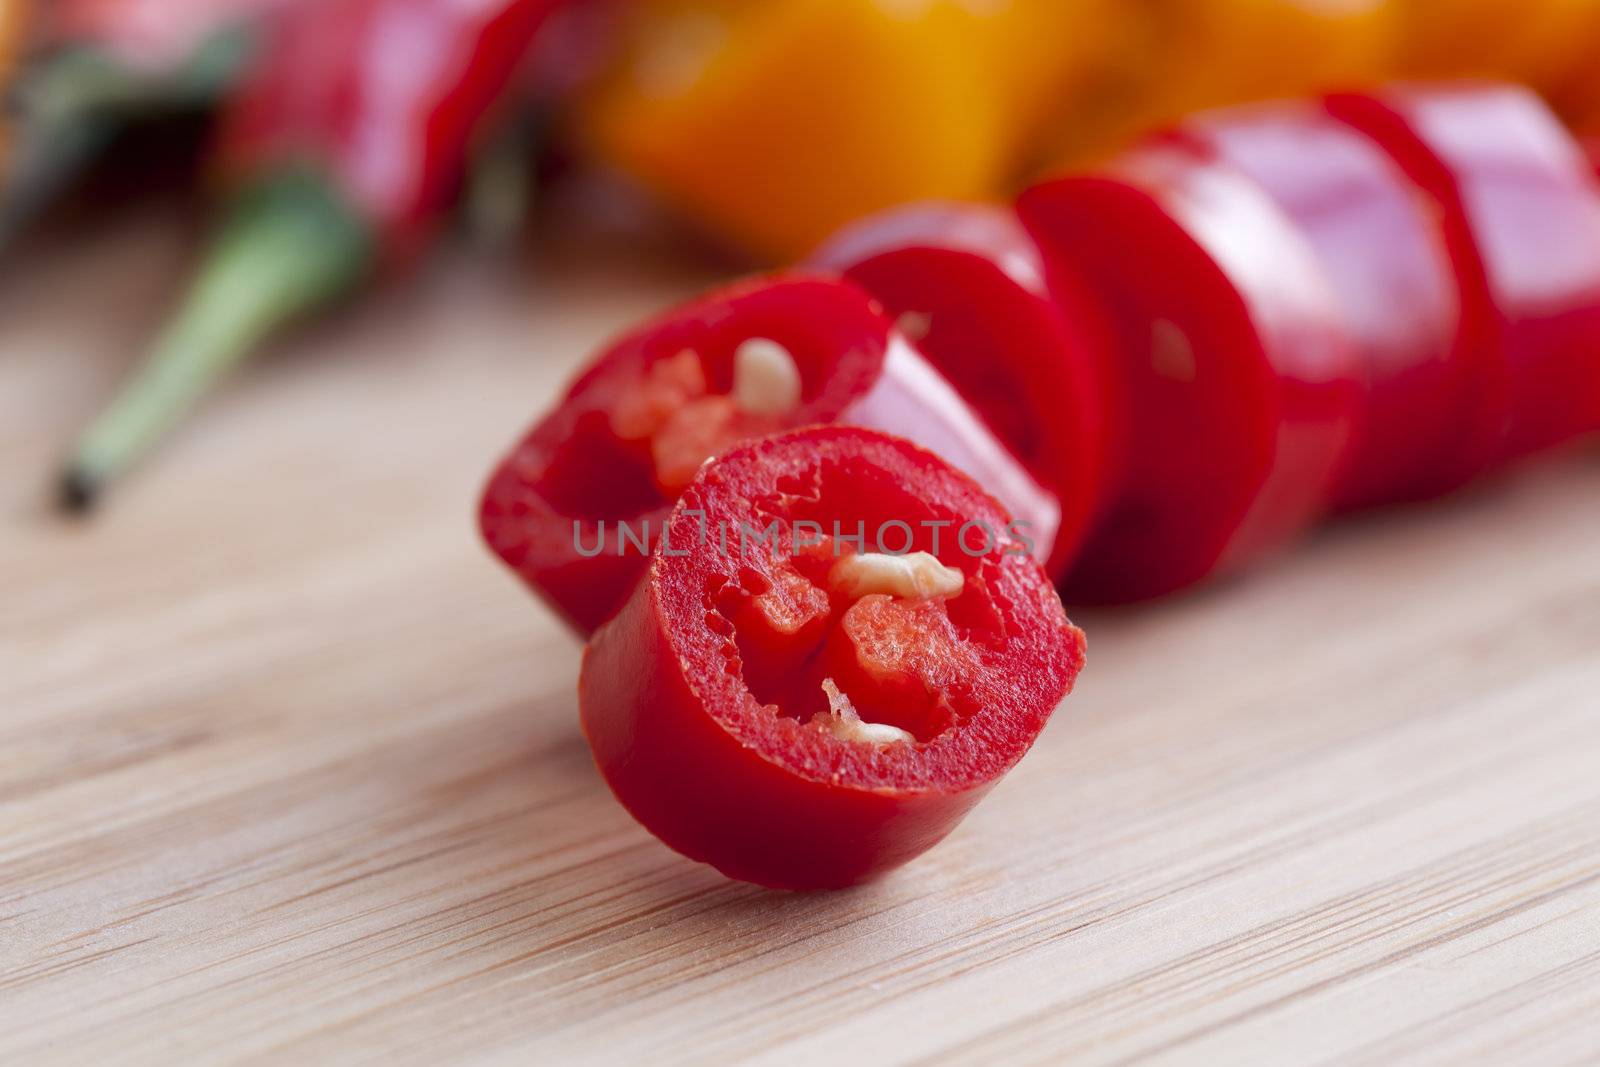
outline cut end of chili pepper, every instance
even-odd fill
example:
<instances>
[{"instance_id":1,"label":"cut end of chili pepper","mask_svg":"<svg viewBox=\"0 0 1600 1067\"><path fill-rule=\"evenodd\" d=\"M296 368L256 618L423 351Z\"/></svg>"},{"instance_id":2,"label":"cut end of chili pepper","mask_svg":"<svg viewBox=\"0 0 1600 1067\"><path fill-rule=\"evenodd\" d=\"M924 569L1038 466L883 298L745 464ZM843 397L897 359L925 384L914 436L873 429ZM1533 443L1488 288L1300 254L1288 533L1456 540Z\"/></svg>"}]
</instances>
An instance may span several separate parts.
<instances>
[{"instance_id":1,"label":"cut end of chili pepper","mask_svg":"<svg viewBox=\"0 0 1600 1067\"><path fill-rule=\"evenodd\" d=\"M179 314L157 342L151 356L109 408L83 435L69 458L61 484L94 487L91 496L96 498L161 439L221 377L250 354L263 339L287 322L344 294L365 274L372 257L372 237L367 228L315 174L293 172L251 190L238 204Z\"/></svg>"},{"instance_id":2,"label":"cut end of chili pepper","mask_svg":"<svg viewBox=\"0 0 1600 1067\"><path fill-rule=\"evenodd\" d=\"M767 338L752 338L739 344L732 356L732 381L726 393L712 391L701 356L690 348L650 366L639 386L623 391L611 416L611 426L620 441L647 443L653 466L653 477L665 497L676 497L693 479L703 462L740 439L762 434L801 408L803 387L801 372L792 354L782 344Z\"/></svg>"},{"instance_id":3,"label":"cut end of chili pepper","mask_svg":"<svg viewBox=\"0 0 1600 1067\"><path fill-rule=\"evenodd\" d=\"M651 546L659 540L668 509L708 459L745 440L803 425L834 422L876 427L920 440L980 478L1014 509L1046 551L1054 536L1060 509L883 314L880 306L855 286L835 278L793 275L745 282L670 312L616 343L575 383L556 411L538 424L496 471L484 494L479 523L489 547L580 629L591 630L617 612L644 570Z\"/></svg>"},{"instance_id":4,"label":"cut end of chili pepper","mask_svg":"<svg viewBox=\"0 0 1600 1067\"><path fill-rule=\"evenodd\" d=\"M579 693L585 731L607 782L636 817L667 844L736 878L780 888L815 889L857 884L905 863L938 842L1029 748L1083 665L1083 643L1042 568L1009 533L1010 517L968 477L911 443L861 428L812 427L746 444L709 463L673 509L664 545L621 614L596 634L585 657Z\"/></svg>"}]
</instances>

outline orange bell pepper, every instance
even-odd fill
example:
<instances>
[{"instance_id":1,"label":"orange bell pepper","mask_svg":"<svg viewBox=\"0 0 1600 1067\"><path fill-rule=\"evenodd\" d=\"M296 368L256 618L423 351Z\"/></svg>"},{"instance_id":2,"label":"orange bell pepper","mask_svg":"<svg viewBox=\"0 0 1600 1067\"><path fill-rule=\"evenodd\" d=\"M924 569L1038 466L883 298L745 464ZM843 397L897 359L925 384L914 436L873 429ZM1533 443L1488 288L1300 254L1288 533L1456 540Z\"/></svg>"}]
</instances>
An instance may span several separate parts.
<instances>
[{"instance_id":1,"label":"orange bell pepper","mask_svg":"<svg viewBox=\"0 0 1600 1067\"><path fill-rule=\"evenodd\" d=\"M1121 39L1106 48L1110 61L1101 71L1095 90L1080 97L1060 119L1060 132L1048 151L1054 164L1078 163L1116 151L1143 134L1199 110L1279 96L1374 83L1389 75L1402 26L1401 14L1390 0L1167 0L1143 0L1129 5Z\"/></svg>"},{"instance_id":2,"label":"orange bell pepper","mask_svg":"<svg viewBox=\"0 0 1600 1067\"><path fill-rule=\"evenodd\" d=\"M1546 89L1584 62L1600 62L1600 2L1593 0L1412 0L1396 0L1405 24L1398 65L1403 76L1418 78L1479 77L1512 78Z\"/></svg>"},{"instance_id":3,"label":"orange bell pepper","mask_svg":"<svg viewBox=\"0 0 1600 1067\"><path fill-rule=\"evenodd\" d=\"M1580 129L1593 129L1600 125L1600 0L1544 0L1544 17L1533 24L1533 32L1518 53L1523 67L1510 72L1544 93L1563 116Z\"/></svg>"},{"instance_id":4,"label":"orange bell pepper","mask_svg":"<svg viewBox=\"0 0 1600 1067\"><path fill-rule=\"evenodd\" d=\"M1520 34L1530 14L1540 6L1541 0L1521 0L1515 4L1502 0L1396 0L1396 7L1401 11L1403 27L1397 65L1400 75L1411 78L1490 77L1505 73L1507 45Z\"/></svg>"},{"instance_id":5,"label":"orange bell pepper","mask_svg":"<svg viewBox=\"0 0 1600 1067\"><path fill-rule=\"evenodd\" d=\"M1481 77L1521 81L1544 93L1571 121L1600 121L1600 0L1395 0L1404 18L1403 40L1397 65L1400 75L1413 78Z\"/></svg>"},{"instance_id":6,"label":"orange bell pepper","mask_svg":"<svg viewBox=\"0 0 1600 1067\"><path fill-rule=\"evenodd\" d=\"M922 198L982 198L1004 190L1055 95L1063 93L1093 47L1095 15L1118 0L1016 0L1004 5L955 0L648 0L639 7L624 58L590 98L583 117L585 137L599 155L641 178L669 201L759 256L779 260L800 255L847 221L893 205Z\"/></svg>"}]
</instances>

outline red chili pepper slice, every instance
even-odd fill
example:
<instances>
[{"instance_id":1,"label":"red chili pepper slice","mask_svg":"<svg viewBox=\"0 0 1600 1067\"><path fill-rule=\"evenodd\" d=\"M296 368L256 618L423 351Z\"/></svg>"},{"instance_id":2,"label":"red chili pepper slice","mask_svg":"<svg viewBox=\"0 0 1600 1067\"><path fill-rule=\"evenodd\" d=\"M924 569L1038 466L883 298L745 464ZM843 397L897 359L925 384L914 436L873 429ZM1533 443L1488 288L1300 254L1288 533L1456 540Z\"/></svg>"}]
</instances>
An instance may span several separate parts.
<instances>
[{"instance_id":1,"label":"red chili pepper slice","mask_svg":"<svg viewBox=\"0 0 1600 1067\"><path fill-rule=\"evenodd\" d=\"M1354 508L1425 498L1455 486L1448 476L1472 372L1460 294L1443 224L1428 197L1375 142L1334 117L1318 102L1296 101L1218 111L1186 120L1176 136L1247 174L1268 193L1311 244L1341 300L1341 315L1357 346L1367 386L1358 445L1333 496L1337 507Z\"/></svg>"},{"instance_id":2,"label":"red chili pepper slice","mask_svg":"<svg viewBox=\"0 0 1600 1067\"><path fill-rule=\"evenodd\" d=\"M1081 670L1085 646L1039 564L1003 535L1009 516L971 480L928 452L876 432L844 427L812 427L745 445L708 464L671 513L667 544L620 615L596 634L585 656L579 687L583 726L600 770L619 799L642 824L672 848L738 879L778 888L817 889L855 885L907 862L940 841L1027 751ZM717 531L770 531L766 539L719 538ZM833 538L862 532L860 546Z\"/></svg>"},{"instance_id":3,"label":"red chili pepper slice","mask_svg":"<svg viewBox=\"0 0 1600 1067\"><path fill-rule=\"evenodd\" d=\"M1284 544L1319 516L1348 451L1360 402L1359 371L1334 290L1310 246L1260 188L1233 169L1167 143L1130 152L1099 174L1056 179L1025 192L1018 203L1021 217L1059 267L1089 281L1112 312L1121 348L1122 387L1128 402L1125 478L1065 587L1070 596L1103 602L1141 599L1172 592Z\"/></svg>"},{"instance_id":4,"label":"red chili pepper slice","mask_svg":"<svg viewBox=\"0 0 1600 1067\"><path fill-rule=\"evenodd\" d=\"M1461 481L1500 460L1522 457L1600 428L1600 252L1600 191L1580 150L1547 107L1532 93L1510 85L1401 87L1374 94L1339 94L1328 101L1332 113L1379 142L1439 206L1450 238L1480 379L1458 450Z\"/></svg>"},{"instance_id":5,"label":"red chili pepper slice","mask_svg":"<svg viewBox=\"0 0 1600 1067\"><path fill-rule=\"evenodd\" d=\"M814 256L816 265L839 271L871 292L915 339L919 348L1025 465L1061 501L1061 528L1046 569L1057 575L1067 568L1097 515L1108 470L1109 414L1117 409L1105 396L1111 332L1096 308L1071 280L1048 277L1041 251L1010 209L987 204L923 204L878 215L841 233Z\"/></svg>"},{"instance_id":6,"label":"red chili pepper slice","mask_svg":"<svg viewBox=\"0 0 1600 1067\"><path fill-rule=\"evenodd\" d=\"M872 427L916 440L972 474L1012 508L1041 555L1050 549L1059 520L1059 508L864 292L838 279L793 275L748 281L678 308L617 341L581 375L555 410L535 426L500 466L484 492L480 526L491 548L581 631L589 631L616 613L637 583L673 501L707 458L744 439L805 425L836 422Z\"/></svg>"}]
</instances>

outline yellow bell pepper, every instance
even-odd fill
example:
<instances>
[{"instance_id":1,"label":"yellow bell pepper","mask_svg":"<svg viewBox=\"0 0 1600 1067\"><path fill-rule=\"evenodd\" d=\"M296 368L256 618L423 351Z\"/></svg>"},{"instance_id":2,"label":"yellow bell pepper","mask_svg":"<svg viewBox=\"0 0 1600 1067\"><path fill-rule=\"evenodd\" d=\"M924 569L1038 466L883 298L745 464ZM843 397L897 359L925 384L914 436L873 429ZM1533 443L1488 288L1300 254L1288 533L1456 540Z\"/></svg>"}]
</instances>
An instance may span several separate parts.
<instances>
[{"instance_id":1,"label":"yellow bell pepper","mask_svg":"<svg viewBox=\"0 0 1600 1067\"><path fill-rule=\"evenodd\" d=\"M1401 14L1388 0L1139 0L1127 5L1131 21L1094 91L1084 95L1063 118L1052 156L1057 163L1079 163L1119 149L1134 138L1195 111L1255 100L1372 83L1390 75L1402 27Z\"/></svg>"},{"instance_id":2,"label":"yellow bell pepper","mask_svg":"<svg viewBox=\"0 0 1600 1067\"><path fill-rule=\"evenodd\" d=\"M982 198L1003 191L1054 96L1064 92L1094 43L1092 13L1119 0L771 0L767 2L648 0L640 8L624 58L588 101L582 121L588 142L601 156L643 179L666 199L760 257L795 258L847 221L917 198Z\"/></svg>"}]
</instances>

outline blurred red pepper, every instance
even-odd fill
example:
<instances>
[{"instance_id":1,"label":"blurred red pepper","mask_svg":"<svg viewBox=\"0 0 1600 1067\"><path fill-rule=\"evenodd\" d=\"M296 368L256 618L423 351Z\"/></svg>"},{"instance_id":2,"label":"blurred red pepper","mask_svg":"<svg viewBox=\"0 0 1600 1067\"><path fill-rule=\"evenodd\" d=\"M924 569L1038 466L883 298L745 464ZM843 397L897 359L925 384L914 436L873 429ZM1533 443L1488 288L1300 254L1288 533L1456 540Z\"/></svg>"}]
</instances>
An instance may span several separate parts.
<instances>
[{"instance_id":1,"label":"blurred red pepper","mask_svg":"<svg viewBox=\"0 0 1600 1067\"><path fill-rule=\"evenodd\" d=\"M74 510L90 506L101 489L146 451L217 378L283 322L346 295L381 263L403 260L417 251L461 184L470 149L561 0L344 0L291 8L276 20L252 79L227 114L219 151L220 170L237 190L229 217L184 306L129 387L80 440L62 477L62 502Z\"/></svg>"},{"instance_id":2,"label":"blurred red pepper","mask_svg":"<svg viewBox=\"0 0 1600 1067\"><path fill-rule=\"evenodd\" d=\"M708 464L672 513L666 542L621 614L595 636L584 657L579 689L583 727L602 775L634 817L672 848L734 877L774 888L819 889L857 885L906 862L938 843L1029 749L1073 684L1084 663L1084 635L1070 623L1042 567L1004 533L1009 517L970 478L903 440L851 427L812 427L745 445Z\"/></svg>"},{"instance_id":3,"label":"blurred red pepper","mask_svg":"<svg viewBox=\"0 0 1600 1067\"><path fill-rule=\"evenodd\" d=\"M349 214L387 254L410 254L451 202L463 176L470 146L513 78L558 0L500 0L471 4L441 0L343 0L329 11L325 5L283 20L272 37L256 78L247 84L227 115L218 152L219 171L228 183L248 187L297 170L324 186L330 204Z\"/></svg>"}]
</instances>

